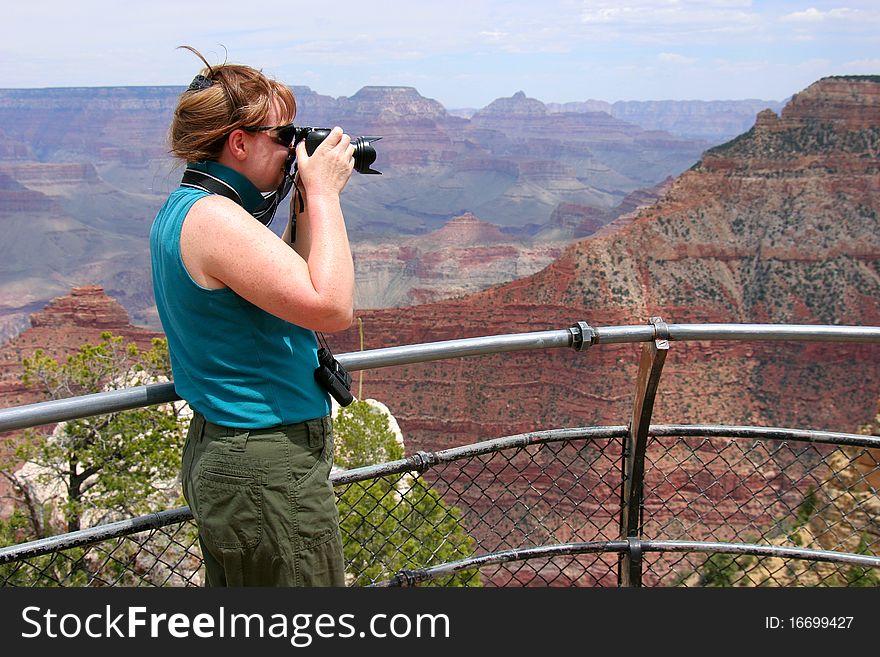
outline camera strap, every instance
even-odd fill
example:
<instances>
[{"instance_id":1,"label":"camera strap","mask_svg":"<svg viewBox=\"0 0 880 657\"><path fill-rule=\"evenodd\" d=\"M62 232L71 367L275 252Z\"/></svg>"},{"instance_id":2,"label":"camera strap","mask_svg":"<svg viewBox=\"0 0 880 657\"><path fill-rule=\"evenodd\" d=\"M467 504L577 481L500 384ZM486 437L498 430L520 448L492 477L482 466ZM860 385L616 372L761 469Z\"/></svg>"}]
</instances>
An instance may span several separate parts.
<instances>
[{"instance_id":1,"label":"camera strap","mask_svg":"<svg viewBox=\"0 0 880 657\"><path fill-rule=\"evenodd\" d=\"M180 185L201 190L211 194L223 196L244 207L241 197L234 187L221 179L208 173L187 167L183 175ZM293 176L285 175L278 189L272 192L263 194L264 200L250 213L261 223L267 226L271 224L280 201L287 195L293 184Z\"/></svg>"}]
</instances>

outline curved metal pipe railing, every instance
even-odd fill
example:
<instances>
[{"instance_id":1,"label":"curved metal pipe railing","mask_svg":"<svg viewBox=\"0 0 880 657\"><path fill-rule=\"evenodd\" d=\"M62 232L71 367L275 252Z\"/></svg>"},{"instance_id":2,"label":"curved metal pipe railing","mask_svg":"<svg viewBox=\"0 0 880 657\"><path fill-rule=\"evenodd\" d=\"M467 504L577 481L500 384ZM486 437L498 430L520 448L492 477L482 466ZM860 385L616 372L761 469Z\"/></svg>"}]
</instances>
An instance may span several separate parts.
<instances>
[{"instance_id":1,"label":"curved metal pipe railing","mask_svg":"<svg viewBox=\"0 0 880 657\"><path fill-rule=\"evenodd\" d=\"M431 580L482 567L519 561L594 553L612 553L624 554L635 548L642 552L718 553L803 560L834 563L871 568L880 568L880 557L795 547L690 541L641 540L609 540L561 544L508 550L485 554L426 568L400 571L395 577L373 584L374 587L410 586L420 582Z\"/></svg>"},{"instance_id":2,"label":"curved metal pipe railing","mask_svg":"<svg viewBox=\"0 0 880 657\"><path fill-rule=\"evenodd\" d=\"M651 325L600 327L591 327L585 323L577 323L567 329L478 337L385 348L341 354L336 358L348 371L356 371L480 355L564 347L586 348L591 345L648 342L655 339L656 328ZM92 394L74 398L48 401L0 410L0 432L8 431L180 400L172 383L162 383ZM815 325L733 324L667 324L670 341L724 340L751 341L823 341L858 343L880 343L880 327Z\"/></svg>"},{"instance_id":3,"label":"curved metal pipe railing","mask_svg":"<svg viewBox=\"0 0 880 657\"><path fill-rule=\"evenodd\" d=\"M99 525L62 535L48 537L16 545L0 548L0 564L36 557L62 550L91 545L101 542L192 520L193 516L189 507L179 507L174 509L166 510L147 515Z\"/></svg>"},{"instance_id":4,"label":"curved metal pipe railing","mask_svg":"<svg viewBox=\"0 0 880 657\"><path fill-rule=\"evenodd\" d=\"M772 440L784 440L817 444L842 445L870 448L880 448L880 437L857 434L775 427L736 426L724 425L651 425L649 435L653 437L690 437L694 436Z\"/></svg>"}]
</instances>

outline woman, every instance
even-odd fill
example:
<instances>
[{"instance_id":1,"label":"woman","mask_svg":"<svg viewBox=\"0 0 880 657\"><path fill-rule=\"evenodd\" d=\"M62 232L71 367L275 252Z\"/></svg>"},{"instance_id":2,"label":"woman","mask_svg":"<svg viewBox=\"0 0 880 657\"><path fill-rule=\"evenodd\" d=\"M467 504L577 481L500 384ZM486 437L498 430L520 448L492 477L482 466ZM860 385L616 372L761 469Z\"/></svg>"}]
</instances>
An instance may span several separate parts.
<instances>
[{"instance_id":1,"label":"woman","mask_svg":"<svg viewBox=\"0 0 880 657\"><path fill-rule=\"evenodd\" d=\"M318 365L315 332L347 329L352 319L354 276L352 259L339 197L352 172L354 150L349 137L336 127L309 157L302 142L295 149L298 174L294 234L290 222L280 240L265 224L285 186L291 153L290 130L277 130L293 121L297 105L289 89L249 66L226 64L211 67L196 50L188 47L206 66L179 99L170 130L171 153L188 163L183 180L157 215L150 236L154 289L160 318L167 336L176 391L195 411L183 452L182 480L185 496L196 518L209 586L273 585L344 586L344 567L334 494L328 479L333 453L328 396L312 376Z\"/></svg>"}]
</instances>

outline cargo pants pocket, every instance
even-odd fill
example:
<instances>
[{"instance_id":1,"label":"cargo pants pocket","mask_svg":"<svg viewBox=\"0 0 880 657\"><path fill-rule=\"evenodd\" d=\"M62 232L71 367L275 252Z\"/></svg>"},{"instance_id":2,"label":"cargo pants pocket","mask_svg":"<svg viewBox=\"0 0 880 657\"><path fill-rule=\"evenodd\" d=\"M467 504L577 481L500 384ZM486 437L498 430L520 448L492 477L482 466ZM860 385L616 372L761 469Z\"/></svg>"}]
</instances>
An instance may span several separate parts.
<instances>
[{"instance_id":1,"label":"cargo pants pocket","mask_svg":"<svg viewBox=\"0 0 880 657\"><path fill-rule=\"evenodd\" d=\"M204 458L199 466L197 489L198 524L205 541L211 547L222 549L253 549L261 542L263 530L263 487L266 477L266 469L243 458L240 454L228 455L213 454Z\"/></svg>"}]
</instances>

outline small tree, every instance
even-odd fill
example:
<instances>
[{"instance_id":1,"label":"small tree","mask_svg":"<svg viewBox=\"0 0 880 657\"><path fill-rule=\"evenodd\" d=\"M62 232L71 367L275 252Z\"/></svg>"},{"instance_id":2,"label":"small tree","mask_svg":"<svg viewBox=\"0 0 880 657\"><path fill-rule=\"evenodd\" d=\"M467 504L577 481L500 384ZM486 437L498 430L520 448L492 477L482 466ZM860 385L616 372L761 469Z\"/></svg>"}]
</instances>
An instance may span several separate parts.
<instances>
[{"instance_id":1,"label":"small tree","mask_svg":"<svg viewBox=\"0 0 880 657\"><path fill-rule=\"evenodd\" d=\"M463 530L461 510L445 503L440 495L420 478L407 474L389 476L351 484L342 491L339 497L339 507L346 559L355 584L365 585L403 570L439 564L471 556L474 552L474 540ZM391 427L389 415L367 401L357 401L338 412L334 425L336 440L335 459L338 466L348 469L400 459L404 456L404 446ZM449 586L480 586L478 571L464 571L453 576L443 583Z\"/></svg>"},{"instance_id":2,"label":"small tree","mask_svg":"<svg viewBox=\"0 0 880 657\"><path fill-rule=\"evenodd\" d=\"M340 467L349 469L401 459L404 455L404 446L391 427L390 417L379 408L364 400L359 400L340 410L334 420L334 433L335 437L334 462Z\"/></svg>"},{"instance_id":3,"label":"small tree","mask_svg":"<svg viewBox=\"0 0 880 657\"><path fill-rule=\"evenodd\" d=\"M9 459L0 464L0 475L6 479L12 489L15 512L0 524L0 540L8 544L70 531L105 522L149 513L183 503L177 480L185 427L182 402L114 413L60 423L51 434L30 429L16 439ZM39 388L47 399L59 399L170 379L170 366L166 339L154 339L150 349L142 351L134 344L123 344L123 338L104 332L98 345L86 344L61 363L41 350L23 360L25 384ZM56 573L50 579L71 583L63 575ZM84 568L81 559L76 558L78 571Z\"/></svg>"}]
</instances>

